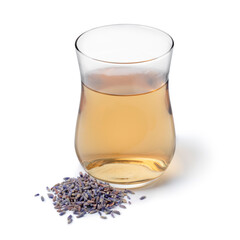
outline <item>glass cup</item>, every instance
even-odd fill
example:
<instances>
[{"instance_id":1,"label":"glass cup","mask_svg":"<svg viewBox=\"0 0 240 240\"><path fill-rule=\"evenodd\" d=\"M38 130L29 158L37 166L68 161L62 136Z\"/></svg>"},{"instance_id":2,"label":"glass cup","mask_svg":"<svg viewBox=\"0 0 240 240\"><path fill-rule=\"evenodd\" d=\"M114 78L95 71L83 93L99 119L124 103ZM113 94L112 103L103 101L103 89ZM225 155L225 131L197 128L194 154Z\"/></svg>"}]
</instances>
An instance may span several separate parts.
<instances>
[{"instance_id":1,"label":"glass cup","mask_svg":"<svg viewBox=\"0 0 240 240\"><path fill-rule=\"evenodd\" d=\"M117 187L131 188L142 186L160 177L167 168L173 156L175 148L175 130L169 96L168 76L172 52L174 44L173 39L166 33L157 29L145 26L128 24L119 24L100 27L87 31L78 37L75 44L81 75L82 88L80 105L76 128L75 145L77 156L84 169L92 176L100 180L108 182Z\"/></svg>"}]
</instances>

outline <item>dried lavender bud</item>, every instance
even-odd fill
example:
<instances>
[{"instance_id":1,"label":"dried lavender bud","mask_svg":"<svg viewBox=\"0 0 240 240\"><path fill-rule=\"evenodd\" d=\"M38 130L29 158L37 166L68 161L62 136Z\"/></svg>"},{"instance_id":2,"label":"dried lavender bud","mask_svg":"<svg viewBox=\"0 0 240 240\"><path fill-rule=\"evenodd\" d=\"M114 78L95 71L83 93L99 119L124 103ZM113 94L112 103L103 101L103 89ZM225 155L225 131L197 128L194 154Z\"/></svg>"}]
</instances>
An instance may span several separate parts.
<instances>
[{"instance_id":1,"label":"dried lavender bud","mask_svg":"<svg viewBox=\"0 0 240 240\"><path fill-rule=\"evenodd\" d=\"M122 207L120 208L126 209L126 206L123 205L119 205L119 207Z\"/></svg>"},{"instance_id":2,"label":"dried lavender bud","mask_svg":"<svg viewBox=\"0 0 240 240\"><path fill-rule=\"evenodd\" d=\"M54 195L50 193L49 192L48 197L51 199L53 199Z\"/></svg>"}]
</instances>

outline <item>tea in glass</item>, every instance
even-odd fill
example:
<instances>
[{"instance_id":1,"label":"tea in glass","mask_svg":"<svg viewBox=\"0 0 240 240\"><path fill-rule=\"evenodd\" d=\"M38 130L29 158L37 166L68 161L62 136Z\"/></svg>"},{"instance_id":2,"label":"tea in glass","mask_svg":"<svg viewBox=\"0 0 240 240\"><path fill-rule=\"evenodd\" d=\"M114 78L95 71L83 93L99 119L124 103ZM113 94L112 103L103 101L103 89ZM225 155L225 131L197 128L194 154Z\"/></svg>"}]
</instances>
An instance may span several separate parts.
<instances>
[{"instance_id":1,"label":"tea in glass","mask_svg":"<svg viewBox=\"0 0 240 240\"><path fill-rule=\"evenodd\" d=\"M134 33L135 28L144 37L146 27L135 25L114 25L112 26L106 26L103 32L93 45L103 45L101 49L103 56L97 58L88 56L79 50L88 44L81 43L81 35L77 41L76 44L82 80L82 88L80 105L76 129L75 146L78 158L86 171L95 178L123 187L135 187L144 185L158 178L167 168L173 156L175 148L175 134L173 118L169 96L168 79L168 75L172 48L158 58L145 61L140 61L137 53L135 62L123 62L125 61L116 62L110 61L103 52L109 50L116 57L122 58L122 53L117 53L114 47L116 42L112 45L105 46L104 41L106 37L113 38L114 33L120 34L124 36L124 32L130 28ZM156 38L169 36L158 30L150 28L150 30L162 34L155 36ZM85 36L85 41L90 41L94 31L101 31L101 28L90 31L90 39ZM173 43L170 37L168 37L170 49ZM125 53L133 58L133 52ZM121 45L121 41L117 43Z\"/></svg>"}]
</instances>

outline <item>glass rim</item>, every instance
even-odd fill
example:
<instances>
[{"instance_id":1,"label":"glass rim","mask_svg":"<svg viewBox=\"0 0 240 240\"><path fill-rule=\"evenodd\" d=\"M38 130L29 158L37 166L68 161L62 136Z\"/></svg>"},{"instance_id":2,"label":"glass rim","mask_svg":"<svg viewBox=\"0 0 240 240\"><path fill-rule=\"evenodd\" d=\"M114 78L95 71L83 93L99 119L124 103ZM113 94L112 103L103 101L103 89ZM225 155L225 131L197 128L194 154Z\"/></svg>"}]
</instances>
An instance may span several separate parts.
<instances>
[{"instance_id":1,"label":"glass rim","mask_svg":"<svg viewBox=\"0 0 240 240\"><path fill-rule=\"evenodd\" d=\"M167 33L157 28L139 24L112 24L108 25L105 25L93 28L86 31L79 35L75 41L75 48L77 52L90 59L96 61L104 63L115 64L138 64L142 63L151 62L155 60L157 60L163 57L172 51L172 50L174 46L174 41L172 37ZM161 32L169 38L171 42L171 44L168 50L162 54L156 57L149 59L141 61L134 61L124 62L112 61L108 61L96 58L94 58L85 53L81 50L78 48L77 44L81 37L82 37L88 33L95 30L107 27L114 27L117 26L129 26L142 27L157 31Z\"/></svg>"}]
</instances>

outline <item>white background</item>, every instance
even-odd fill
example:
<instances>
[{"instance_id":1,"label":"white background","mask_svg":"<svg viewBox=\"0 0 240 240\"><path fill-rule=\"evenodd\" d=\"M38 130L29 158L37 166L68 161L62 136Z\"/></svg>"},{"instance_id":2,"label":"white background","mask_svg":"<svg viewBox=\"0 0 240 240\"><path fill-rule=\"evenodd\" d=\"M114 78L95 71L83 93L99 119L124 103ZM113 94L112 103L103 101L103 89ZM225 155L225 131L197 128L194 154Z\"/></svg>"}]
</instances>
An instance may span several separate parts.
<instances>
[{"instance_id":1,"label":"white background","mask_svg":"<svg viewBox=\"0 0 240 240\"><path fill-rule=\"evenodd\" d=\"M240 202L239 191L240 176L239 141L240 131L239 102L240 60L240 18L238 1L204 0L199 1L185 0L178 1L104 0L68 0L14 1L9 0L0 2L0 176L0 201L1 205L0 218L1 223L0 238L5 240L12 239L105 239L162 239L166 240L185 239L239 239ZM49 200L43 203L32 195L38 192L46 195L45 187L54 185L66 176L76 176L80 168L74 149L74 133L80 97L80 76L74 46L74 41L80 33L94 27L113 23L132 23L148 25L159 28L169 33L175 40L170 76L170 93L177 134L177 149L171 165L166 173L157 184L137 191L132 205L117 218L104 220L95 215L76 220L70 225L66 225L66 216L59 217ZM137 200L140 195L146 195L147 199L143 201Z\"/></svg>"}]
</instances>

